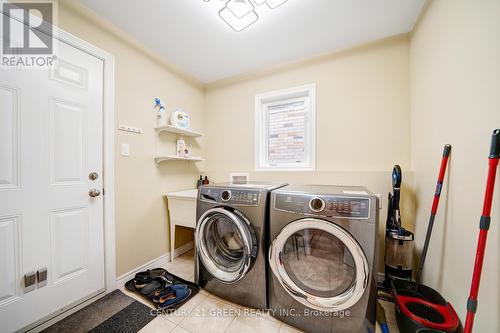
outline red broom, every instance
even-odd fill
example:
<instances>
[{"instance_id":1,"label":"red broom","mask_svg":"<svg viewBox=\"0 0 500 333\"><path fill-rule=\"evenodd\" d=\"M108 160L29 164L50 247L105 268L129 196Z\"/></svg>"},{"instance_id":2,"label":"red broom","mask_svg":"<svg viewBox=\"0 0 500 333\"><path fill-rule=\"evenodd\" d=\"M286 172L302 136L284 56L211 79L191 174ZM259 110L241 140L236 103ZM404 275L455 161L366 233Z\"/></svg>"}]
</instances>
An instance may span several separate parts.
<instances>
[{"instance_id":1,"label":"red broom","mask_svg":"<svg viewBox=\"0 0 500 333\"><path fill-rule=\"evenodd\" d=\"M482 215L480 221L480 230L476 254L475 263L469 297L467 304L467 313L464 331L464 333L471 333L473 327L475 314L477 309L479 287L487 238L491 217L491 206L493 197L496 174L500 156L500 129L496 129L493 133L492 138L489 157L489 167Z\"/></svg>"}]
</instances>

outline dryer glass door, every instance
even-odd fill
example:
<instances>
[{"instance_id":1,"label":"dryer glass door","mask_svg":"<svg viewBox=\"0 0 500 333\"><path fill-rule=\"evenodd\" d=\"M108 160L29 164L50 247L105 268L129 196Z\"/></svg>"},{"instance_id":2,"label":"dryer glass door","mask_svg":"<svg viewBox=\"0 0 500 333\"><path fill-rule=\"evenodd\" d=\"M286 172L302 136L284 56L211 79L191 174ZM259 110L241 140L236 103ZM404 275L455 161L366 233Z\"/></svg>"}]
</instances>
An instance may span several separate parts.
<instances>
[{"instance_id":1,"label":"dryer glass door","mask_svg":"<svg viewBox=\"0 0 500 333\"><path fill-rule=\"evenodd\" d=\"M197 224L196 233L196 244L200 258L204 266L212 276L221 281L227 283L234 283L242 279L250 268L257 253L257 240L253 229L249 221L241 213L222 208L215 208L209 210L201 216Z\"/></svg>"},{"instance_id":2,"label":"dryer glass door","mask_svg":"<svg viewBox=\"0 0 500 333\"><path fill-rule=\"evenodd\" d=\"M269 256L270 265L274 274L291 296L308 307L323 311L339 311L347 309L356 303L361 298L368 286L370 276L368 262L360 245L348 232L331 222L315 218L306 218L290 223L284 228L272 243Z\"/></svg>"}]
</instances>

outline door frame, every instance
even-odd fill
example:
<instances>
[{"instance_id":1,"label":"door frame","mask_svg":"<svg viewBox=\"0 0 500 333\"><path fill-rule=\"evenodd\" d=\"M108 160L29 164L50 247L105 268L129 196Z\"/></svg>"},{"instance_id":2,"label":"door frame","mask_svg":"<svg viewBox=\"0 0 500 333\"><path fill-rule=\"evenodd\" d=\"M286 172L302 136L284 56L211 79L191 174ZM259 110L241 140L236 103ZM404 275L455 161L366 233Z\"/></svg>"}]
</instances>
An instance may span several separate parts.
<instances>
[{"instance_id":1,"label":"door frame","mask_svg":"<svg viewBox=\"0 0 500 333\"><path fill-rule=\"evenodd\" d=\"M103 207L104 249L105 290L101 295L109 293L116 289L116 268L115 245L115 231L114 174L114 147L115 91L115 59L113 55L74 35L56 26L51 25L52 32L43 26L36 29L40 31L52 36L53 38L72 46L82 51L103 61L103 150ZM0 6L0 15L6 15ZM70 308L66 313L71 312ZM88 303L84 300L83 304Z\"/></svg>"}]
</instances>

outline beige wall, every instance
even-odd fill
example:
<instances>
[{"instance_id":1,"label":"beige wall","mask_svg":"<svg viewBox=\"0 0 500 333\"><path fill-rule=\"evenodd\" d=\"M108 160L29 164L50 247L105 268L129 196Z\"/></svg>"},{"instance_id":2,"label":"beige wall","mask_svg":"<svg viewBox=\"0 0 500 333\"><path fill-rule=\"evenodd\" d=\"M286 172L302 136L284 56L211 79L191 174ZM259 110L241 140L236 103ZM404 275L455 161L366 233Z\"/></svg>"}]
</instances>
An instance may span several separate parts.
<instances>
[{"instance_id":1,"label":"beige wall","mask_svg":"<svg viewBox=\"0 0 500 333\"><path fill-rule=\"evenodd\" d=\"M206 169L215 181L228 181L230 172L249 172L254 180L286 181L290 183L364 185L383 196L383 209L381 213L381 232L385 221L386 196L391 186L390 173L394 164L399 163L403 169L406 183L412 184L412 178L410 158L409 69L408 59L409 43L406 35L396 38L339 52L313 61L259 74L252 75L240 81L219 82L207 88L205 105L206 152L207 158ZM315 172L254 172L254 124L255 94L298 86L315 82L317 91L317 160ZM413 213L412 200L407 200L403 203L405 224L411 227ZM411 191L405 191L405 199L411 199Z\"/></svg>"},{"instance_id":2,"label":"beige wall","mask_svg":"<svg viewBox=\"0 0 500 333\"><path fill-rule=\"evenodd\" d=\"M167 105L167 110L177 107L182 107L192 115L192 129L201 129L203 124L203 112L204 95L202 87L183 78L139 49L100 25L100 21L86 14L77 13L72 7L60 1L59 14L59 25L65 30L107 51L115 56L115 119L116 125L125 124L142 128L145 132L141 135L115 131L115 150L116 238L116 272L119 276L169 251L168 226L165 202L162 197L166 192L194 188L199 172L194 164L190 166L185 162L167 162L156 168L153 158L157 152L175 152L175 137L165 133L159 137L155 132L156 116L152 108L154 97L160 97ZM178 233L179 245L190 240L192 232L188 231ZM120 155L122 143L130 143L131 157L124 157ZM194 154L200 154L201 147L197 144L194 148Z\"/></svg>"},{"instance_id":3,"label":"beige wall","mask_svg":"<svg viewBox=\"0 0 500 333\"><path fill-rule=\"evenodd\" d=\"M470 286L487 170L487 159L490 136L493 129L500 127L500 2L496 0L438 0L432 2L411 39L410 57L411 83L412 164L416 175L416 193L418 205L416 220L417 244L423 243L442 147L446 142L453 145L448 177L435 226L424 275L425 283L438 289L452 302L462 319L465 319L465 308ZM499 240L500 190L497 185L479 298L479 305L474 332L500 332L499 309L500 295L500 244Z\"/></svg>"}]
</instances>

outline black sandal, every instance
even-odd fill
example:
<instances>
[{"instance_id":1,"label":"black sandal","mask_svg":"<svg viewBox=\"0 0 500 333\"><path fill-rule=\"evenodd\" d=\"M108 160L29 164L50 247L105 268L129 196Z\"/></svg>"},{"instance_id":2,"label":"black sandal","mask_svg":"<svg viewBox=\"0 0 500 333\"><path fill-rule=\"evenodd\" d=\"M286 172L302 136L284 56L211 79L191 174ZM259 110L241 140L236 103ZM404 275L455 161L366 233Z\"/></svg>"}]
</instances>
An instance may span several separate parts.
<instances>
[{"instance_id":1,"label":"black sandal","mask_svg":"<svg viewBox=\"0 0 500 333\"><path fill-rule=\"evenodd\" d=\"M161 268L157 268L155 269L149 270L137 273L135 276L134 281L136 289L140 290L144 287L152 282L155 278L159 278L162 277L166 278L168 282L172 283L173 277L169 275L167 275L167 271L165 269Z\"/></svg>"},{"instance_id":2,"label":"black sandal","mask_svg":"<svg viewBox=\"0 0 500 333\"><path fill-rule=\"evenodd\" d=\"M165 269L161 268L157 268L155 269L149 270L150 277L153 279L159 277L164 276L169 280L171 281L173 279L171 276L167 275L167 271Z\"/></svg>"},{"instance_id":3,"label":"black sandal","mask_svg":"<svg viewBox=\"0 0 500 333\"><path fill-rule=\"evenodd\" d=\"M162 276L155 278L148 284L139 290L141 294L146 296L151 295L151 296L157 291L165 289L168 286L172 285L172 280L170 280L166 277L165 276Z\"/></svg>"},{"instance_id":4,"label":"black sandal","mask_svg":"<svg viewBox=\"0 0 500 333\"><path fill-rule=\"evenodd\" d=\"M145 272L140 272L135 275L134 281L136 289L140 290L144 287L152 282L152 279L150 275L150 271L149 270Z\"/></svg>"}]
</instances>

